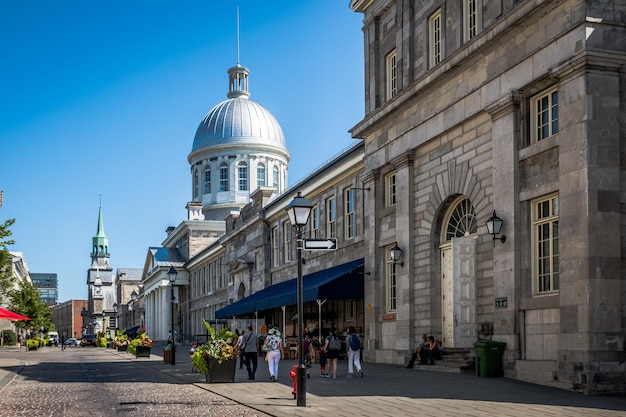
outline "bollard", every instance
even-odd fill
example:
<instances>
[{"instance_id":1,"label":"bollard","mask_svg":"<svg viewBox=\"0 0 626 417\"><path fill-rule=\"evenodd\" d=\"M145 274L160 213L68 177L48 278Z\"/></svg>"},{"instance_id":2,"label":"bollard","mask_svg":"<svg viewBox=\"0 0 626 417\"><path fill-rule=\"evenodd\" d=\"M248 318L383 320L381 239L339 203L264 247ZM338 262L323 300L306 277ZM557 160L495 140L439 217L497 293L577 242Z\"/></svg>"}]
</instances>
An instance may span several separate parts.
<instances>
[{"instance_id":1,"label":"bollard","mask_svg":"<svg viewBox=\"0 0 626 417\"><path fill-rule=\"evenodd\" d=\"M291 370L289 374L292 379L293 383L293 391L292 389L293 398L296 399L297 395L297 371L298 365L293 365Z\"/></svg>"}]
</instances>

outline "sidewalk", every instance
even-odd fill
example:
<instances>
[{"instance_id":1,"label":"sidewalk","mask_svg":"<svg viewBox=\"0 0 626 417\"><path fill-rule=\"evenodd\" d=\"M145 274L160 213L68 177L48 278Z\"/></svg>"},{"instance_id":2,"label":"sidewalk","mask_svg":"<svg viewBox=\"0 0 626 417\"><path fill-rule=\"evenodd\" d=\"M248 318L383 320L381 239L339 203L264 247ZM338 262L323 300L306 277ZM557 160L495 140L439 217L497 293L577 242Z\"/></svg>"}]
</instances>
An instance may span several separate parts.
<instances>
[{"instance_id":1,"label":"sidewalk","mask_svg":"<svg viewBox=\"0 0 626 417\"><path fill-rule=\"evenodd\" d=\"M346 378L347 364L344 360L339 365L340 372L335 380L320 377L319 364L314 364L307 382L306 407L298 407L292 393L292 380L288 374L297 360L281 360L277 383L270 382L266 362L260 357L255 381L247 381L247 370L237 368L235 384L206 384L204 375L191 372L191 364L187 345L177 346L176 365L164 364L162 358L162 345L156 344L150 359L134 358L126 353L107 350L112 353L122 355L156 368L177 378L273 416L417 416L547 416L626 416L626 397L587 396L562 390L500 378L479 378L474 375L432 371L426 366L408 370L400 366L364 363L365 377Z\"/></svg>"}]
</instances>

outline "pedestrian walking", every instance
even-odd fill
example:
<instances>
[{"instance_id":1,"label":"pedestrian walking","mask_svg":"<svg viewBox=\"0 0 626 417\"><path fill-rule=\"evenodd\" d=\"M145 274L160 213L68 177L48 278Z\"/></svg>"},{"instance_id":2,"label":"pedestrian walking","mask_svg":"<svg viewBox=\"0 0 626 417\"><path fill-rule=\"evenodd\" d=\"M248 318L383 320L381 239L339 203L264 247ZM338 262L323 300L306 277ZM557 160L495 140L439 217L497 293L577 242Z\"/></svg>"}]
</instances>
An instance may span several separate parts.
<instances>
[{"instance_id":1,"label":"pedestrian walking","mask_svg":"<svg viewBox=\"0 0 626 417\"><path fill-rule=\"evenodd\" d=\"M60 338L61 345L62 351L64 351L66 347L66 341L65 334L62 334Z\"/></svg>"},{"instance_id":2,"label":"pedestrian walking","mask_svg":"<svg viewBox=\"0 0 626 417\"><path fill-rule=\"evenodd\" d=\"M306 369L307 378L310 378L310 370L312 366L312 346L310 337L307 327L304 330L303 347L302 345L303 351L303 364Z\"/></svg>"},{"instance_id":3,"label":"pedestrian walking","mask_svg":"<svg viewBox=\"0 0 626 417\"><path fill-rule=\"evenodd\" d=\"M245 348L244 337L244 331L242 330L241 332L237 331L235 332L238 334L238 338L237 343L235 347L239 352L240 365L239 368L242 369L246 362L245 359L244 346Z\"/></svg>"},{"instance_id":4,"label":"pedestrian walking","mask_svg":"<svg viewBox=\"0 0 626 417\"><path fill-rule=\"evenodd\" d=\"M362 378L364 375L361 365L360 358L360 352L362 344L361 340L359 336L353 327L350 327L346 342L347 346L348 360L348 377L351 378L353 377L354 367Z\"/></svg>"},{"instance_id":5,"label":"pedestrian walking","mask_svg":"<svg viewBox=\"0 0 626 417\"><path fill-rule=\"evenodd\" d=\"M254 380L258 364L258 336L253 330L251 325L249 325L246 330L243 336L243 348L245 360L245 364L248 372L248 380Z\"/></svg>"},{"instance_id":6,"label":"pedestrian walking","mask_svg":"<svg viewBox=\"0 0 626 417\"><path fill-rule=\"evenodd\" d=\"M280 361L283 356L282 338L280 336L280 332L276 329L272 328L268 331L268 335L265 340L264 344L269 347L267 354L267 358L269 370L270 378L271 381L276 382L278 377L278 373L279 365Z\"/></svg>"},{"instance_id":7,"label":"pedestrian walking","mask_svg":"<svg viewBox=\"0 0 626 417\"><path fill-rule=\"evenodd\" d=\"M336 330L331 328L329 336L326 339L324 349L327 353L328 366L329 370L328 374L332 373L332 378L336 380L337 366L340 348L341 344L339 339L336 335Z\"/></svg>"}]
</instances>

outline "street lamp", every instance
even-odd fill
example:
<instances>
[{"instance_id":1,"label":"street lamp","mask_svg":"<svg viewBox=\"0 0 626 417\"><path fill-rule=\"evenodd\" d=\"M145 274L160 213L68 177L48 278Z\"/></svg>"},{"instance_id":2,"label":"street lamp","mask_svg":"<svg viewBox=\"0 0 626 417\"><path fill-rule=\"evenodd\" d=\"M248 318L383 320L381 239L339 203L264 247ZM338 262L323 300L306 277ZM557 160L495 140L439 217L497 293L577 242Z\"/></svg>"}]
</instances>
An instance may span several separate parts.
<instances>
[{"instance_id":1,"label":"street lamp","mask_svg":"<svg viewBox=\"0 0 626 417\"><path fill-rule=\"evenodd\" d=\"M313 204L298 192L297 195L286 208L292 226L296 228L297 250L297 304L298 338L298 363L296 379L297 381L297 406L306 406L306 371L304 361L304 351L303 347L304 339L303 289L302 264L303 236L303 228L307 225Z\"/></svg>"},{"instance_id":2,"label":"street lamp","mask_svg":"<svg viewBox=\"0 0 626 417\"><path fill-rule=\"evenodd\" d=\"M136 291L134 289L131 294L131 299L133 304L132 313L132 327L135 327L135 303L137 299L138 295Z\"/></svg>"},{"instance_id":3,"label":"street lamp","mask_svg":"<svg viewBox=\"0 0 626 417\"><path fill-rule=\"evenodd\" d=\"M117 318L118 304L116 303L113 304L113 309L115 318L115 322L114 324L116 331L118 327Z\"/></svg>"},{"instance_id":4,"label":"street lamp","mask_svg":"<svg viewBox=\"0 0 626 417\"><path fill-rule=\"evenodd\" d=\"M172 265L167 273L171 286L171 325L172 345L170 355L170 364L175 366L175 357L176 347L174 327L174 284L177 278L178 273Z\"/></svg>"}]
</instances>

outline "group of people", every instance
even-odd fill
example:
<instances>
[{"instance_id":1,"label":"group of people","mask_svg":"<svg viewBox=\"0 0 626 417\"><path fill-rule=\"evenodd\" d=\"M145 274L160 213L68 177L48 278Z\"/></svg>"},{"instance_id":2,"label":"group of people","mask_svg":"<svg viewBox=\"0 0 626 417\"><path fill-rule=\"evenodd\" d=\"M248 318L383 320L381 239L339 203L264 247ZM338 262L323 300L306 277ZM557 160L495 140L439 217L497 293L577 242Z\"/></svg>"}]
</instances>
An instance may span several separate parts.
<instances>
[{"instance_id":1,"label":"group of people","mask_svg":"<svg viewBox=\"0 0 626 417\"><path fill-rule=\"evenodd\" d=\"M419 358L418 364L426 364L435 365L435 359L441 359L441 348L439 343L433 336L429 336L426 334L422 334L422 341L417 344L413 351L412 357L409 362L404 368L413 368L416 361Z\"/></svg>"},{"instance_id":2,"label":"group of people","mask_svg":"<svg viewBox=\"0 0 626 417\"><path fill-rule=\"evenodd\" d=\"M235 348L239 351L240 369L246 367L248 374L248 380L255 380L258 363L258 354L259 350L265 353L265 358L268 363L269 377L270 381L277 381L280 360L285 357L281 333L277 327L270 327L267 331L267 335L259 347L259 336L253 330L252 326L248 326L245 331L241 332L238 336ZM319 356L321 375L323 377L336 379L337 367L341 344L335 330L333 328L320 347ZM355 369L362 378L364 375L361 364L361 357L362 343L359 335L355 328L350 328L346 340L346 348L348 359L348 377L353 377ZM313 345L309 331L305 328L303 332L303 364L306 369L307 379L311 376Z\"/></svg>"}]
</instances>

